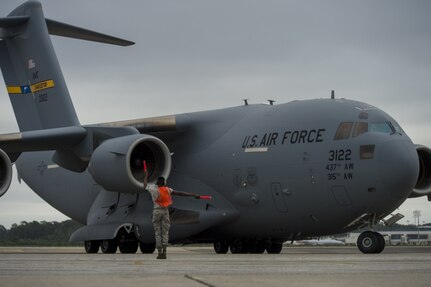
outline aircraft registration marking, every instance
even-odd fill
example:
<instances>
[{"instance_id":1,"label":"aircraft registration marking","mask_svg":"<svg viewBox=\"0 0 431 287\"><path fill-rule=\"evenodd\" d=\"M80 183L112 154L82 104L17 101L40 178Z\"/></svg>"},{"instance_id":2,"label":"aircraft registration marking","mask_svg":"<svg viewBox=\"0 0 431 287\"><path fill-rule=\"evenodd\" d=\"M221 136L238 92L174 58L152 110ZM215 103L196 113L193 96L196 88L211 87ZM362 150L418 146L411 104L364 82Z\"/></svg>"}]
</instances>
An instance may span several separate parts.
<instances>
[{"instance_id":1,"label":"aircraft registration marking","mask_svg":"<svg viewBox=\"0 0 431 287\"><path fill-rule=\"evenodd\" d=\"M341 149L339 150L330 150L329 153L329 161L347 161L351 160L351 155L352 153L350 149L345 149L347 150Z\"/></svg>"},{"instance_id":2,"label":"aircraft registration marking","mask_svg":"<svg viewBox=\"0 0 431 287\"><path fill-rule=\"evenodd\" d=\"M32 85L31 86L31 90L33 93L50 88L54 87L54 81L52 80L46 80L48 81L44 81L36 83Z\"/></svg>"},{"instance_id":3,"label":"aircraft registration marking","mask_svg":"<svg viewBox=\"0 0 431 287\"><path fill-rule=\"evenodd\" d=\"M331 181L342 180L353 180L354 174L354 163L349 161L353 160L351 159L352 151L349 149L344 150L343 148L339 150L330 150L329 153L329 159L328 157L329 162L325 168L328 171L327 176L327 180Z\"/></svg>"},{"instance_id":4,"label":"aircraft registration marking","mask_svg":"<svg viewBox=\"0 0 431 287\"><path fill-rule=\"evenodd\" d=\"M25 94L38 92L47 89L52 88L56 85L55 84L53 80L45 80L47 81L42 81L31 85L13 86L7 86L7 90L9 94Z\"/></svg>"}]
</instances>

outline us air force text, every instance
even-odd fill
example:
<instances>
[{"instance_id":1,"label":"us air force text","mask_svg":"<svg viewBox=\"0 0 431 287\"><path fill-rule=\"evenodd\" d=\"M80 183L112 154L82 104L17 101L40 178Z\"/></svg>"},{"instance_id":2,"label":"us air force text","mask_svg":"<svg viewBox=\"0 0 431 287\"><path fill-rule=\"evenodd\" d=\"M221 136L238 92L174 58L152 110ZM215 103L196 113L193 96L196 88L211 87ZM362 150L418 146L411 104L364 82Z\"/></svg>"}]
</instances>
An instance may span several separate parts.
<instances>
[{"instance_id":1,"label":"us air force text","mask_svg":"<svg viewBox=\"0 0 431 287\"><path fill-rule=\"evenodd\" d=\"M309 130L303 130L285 131L284 133L272 132L266 133L262 135L257 135L259 134L245 136L243 141L242 148L250 148L261 147L274 146L278 144L284 145L287 144L315 143L323 142L323 136L326 129L313 129Z\"/></svg>"}]
</instances>

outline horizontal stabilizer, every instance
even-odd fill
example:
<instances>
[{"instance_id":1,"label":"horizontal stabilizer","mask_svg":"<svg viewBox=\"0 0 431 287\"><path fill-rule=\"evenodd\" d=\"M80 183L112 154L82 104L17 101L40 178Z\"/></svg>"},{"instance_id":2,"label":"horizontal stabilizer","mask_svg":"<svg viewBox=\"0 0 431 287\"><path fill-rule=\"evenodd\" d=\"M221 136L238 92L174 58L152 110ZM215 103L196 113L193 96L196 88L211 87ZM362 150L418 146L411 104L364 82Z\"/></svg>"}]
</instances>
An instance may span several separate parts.
<instances>
[{"instance_id":1,"label":"horizontal stabilizer","mask_svg":"<svg viewBox=\"0 0 431 287\"><path fill-rule=\"evenodd\" d=\"M134 42L118 38L104 34L85 29L67 24L52 20L46 18L46 23L48 28L49 34L54 35L84 40L103 43L116 45L123 46L129 46L134 44Z\"/></svg>"},{"instance_id":2,"label":"horizontal stabilizer","mask_svg":"<svg viewBox=\"0 0 431 287\"><path fill-rule=\"evenodd\" d=\"M49 19L45 19L49 34L59 36L78 39L109 44L123 46L130 46L136 43L130 41L119 38L96 32L71 25ZM0 18L0 28L7 29L3 31L0 30L0 38L12 37L16 35L15 33L7 33L8 29L25 24L29 21L30 17L28 16L9 16L4 18Z\"/></svg>"}]
</instances>

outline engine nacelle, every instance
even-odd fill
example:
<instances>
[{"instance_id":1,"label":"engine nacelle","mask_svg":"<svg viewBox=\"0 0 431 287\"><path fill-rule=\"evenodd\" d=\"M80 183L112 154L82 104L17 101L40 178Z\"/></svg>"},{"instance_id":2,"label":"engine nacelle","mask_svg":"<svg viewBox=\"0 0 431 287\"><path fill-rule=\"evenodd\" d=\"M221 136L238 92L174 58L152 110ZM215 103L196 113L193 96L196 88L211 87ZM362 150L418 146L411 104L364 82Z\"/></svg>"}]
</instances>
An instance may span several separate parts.
<instances>
[{"instance_id":1,"label":"engine nacelle","mask_svg":"<svg viewBox=\"0 0 431 287\"><path fill-rule=\"evenodd\" d=\"M135 193L143 190L143 182L144 178L143 161L145 160L147 166L148 178L148 182L154 182L160 176L168 178L171 167L171 157L168 147L158 138L148 135L139 134L109 139L105 141L93 152L88 169L94 180L106 190L111 191L127 193Z\"/></svg>"},{"instance_id":2,"label":"engine nacelle","mask_svg":"<svg viewBox=\"0 0 431 287\"><path fill-rule=\"evenodd\" d=\"M4 194L6 193L10 186L12 178L12 167L11 162L8 156L4 151L0 149L0 197Z\"/></svg>"},{"instance_id":3,"label":"engine nacelle","mask_svg":"<svg viewBox=\"0 0 431 287\"><path fill-rule=\"evenodd\" d=\"M419 159L419 176L415 187L409 197L411 198L423 196L431 194L431 149L421 145L417 145L416 147Z\"/></svg>"}]
</instances>

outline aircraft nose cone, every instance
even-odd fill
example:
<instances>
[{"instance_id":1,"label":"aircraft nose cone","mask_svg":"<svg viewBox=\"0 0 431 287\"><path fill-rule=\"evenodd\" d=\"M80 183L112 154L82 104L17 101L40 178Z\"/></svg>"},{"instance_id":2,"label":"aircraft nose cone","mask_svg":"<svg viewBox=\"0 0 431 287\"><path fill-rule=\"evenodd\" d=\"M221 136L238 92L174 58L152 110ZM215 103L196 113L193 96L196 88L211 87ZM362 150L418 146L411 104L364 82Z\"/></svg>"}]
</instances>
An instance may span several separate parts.
<instances>
[{"instance_id":1,"label":"aircraft nose cone","mask_svg":"<svg viewBox=\"0 0 431 287\"><path fill-rule=\"evenodd\" d=\"M382 144L376 149L380 168L379 172L382 182L391 195L395 198L399 199L406 198L411 192L416 184L419 173L419 161L415 146L411 142L405 141L390 141Z\"/></svg>"}]
</instances>

